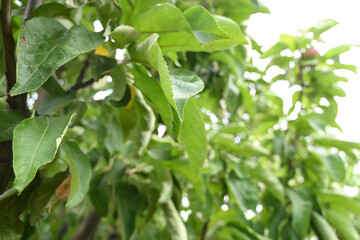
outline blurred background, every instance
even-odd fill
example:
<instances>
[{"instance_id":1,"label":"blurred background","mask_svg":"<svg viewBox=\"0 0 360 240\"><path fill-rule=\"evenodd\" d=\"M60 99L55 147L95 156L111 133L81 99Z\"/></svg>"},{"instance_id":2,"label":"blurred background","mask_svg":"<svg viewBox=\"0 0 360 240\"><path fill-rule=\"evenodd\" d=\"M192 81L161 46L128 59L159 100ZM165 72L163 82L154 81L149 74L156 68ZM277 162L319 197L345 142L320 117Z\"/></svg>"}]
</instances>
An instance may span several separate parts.
<instances>
[{"instance_id":1,"label":"blurred background","mask_svg":"<svg viewBox=\"0 0 360 240\"><path fill-rule=\"evenodd\" d=\"M321 55L331 48L345 44L349 44L360 45L360 33L357 26L360 21L360 1L356 0L345 0L341 1L331 0L264 0L262 1L269 9L272 14L264 14L260 13L252 15L248 23L248 32L259 44L263 46L263 50L267 50L278 41L280 34L284 33L295 35L298 30L303 30L309 28L326 19L333 19L340 23L321 36L325 43L313 45ZM349 78L349 83L338 84L345 89L347 96L344 98L337 98L339 109L337 121L343 131L334 130L333 134L342 139L360 142L360 113L357 106L360 102L360 80L358 75L346 70L337 70L336 74ZM355 65L360 69L360 48L354 47L349 51L344 53L339 57L342 63ZM292 93L285 82L278 81L275 85L273 90L279 94L286 102L291 102ZM263 71L266 67L267 61L257 58L258 66L262 66ZM276 69L271 69L267 72L269 79L277 74ZM283 108L287 108L286 103Z\"/></svg>"}]
</instances>

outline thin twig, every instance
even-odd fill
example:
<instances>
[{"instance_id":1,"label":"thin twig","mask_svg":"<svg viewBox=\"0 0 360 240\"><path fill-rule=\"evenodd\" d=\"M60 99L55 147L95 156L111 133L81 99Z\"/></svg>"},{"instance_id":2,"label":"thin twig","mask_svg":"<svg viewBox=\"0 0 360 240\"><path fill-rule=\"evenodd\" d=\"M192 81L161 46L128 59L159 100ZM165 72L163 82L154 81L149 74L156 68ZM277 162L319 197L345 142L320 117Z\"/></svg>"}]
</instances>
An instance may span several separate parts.
<instances>
[{"instance_id":1,"label":"thin twig","mask_svg":"<svg viewBox=\"0 0 360 240\"><path fill-rule=\"evenodd\" d=\"M85 240L91 240L94 238L96 231L98 225L101 219L101 216L93 209L91 210L90 210L89 214L83 221L76 232L71 239L72 240L80 240L78 239Z\"/></svg>"},{"instance_id":2,"label":"thin twig","mask_svg":"<svg viewBox=\"0 0 360 240\"><path fill-rule=\"evenodd\" d=\"M90 64L90 56L88 56L83 66L77 79L76 83L67 90L67 93L71 93L69 92L73 90L77 90L83 88L84 88L90 85L95 81L94 78L91 79L85 82L83 82L83 80L85 76L86 70L89 68Z\"/></svg>"},{"instance_id":3,"label":"thin twig","mask_svg":"<svg viewBox=\"0 0 360 240\"><path fill-rule=\"evenodd\" d=\"M24 26L26 22L29 18L32 12L43 3L43 0L28 0L25 10L24 14L23 25Z\"/></svg>"},{"instance_id":4,"label":"thin twig","mask_svg":"<svg viewBox=\"0 0 360 240\"><path fill-rule=\"evenodd\" d=\"M74 90L76 90L87 87L88 86L95 82L94 78L91 79L85 82L77 83L71 87L67 90L67 93L69 93Z\"/></svg>"},{"instance_id":5,"label":"thin twig","mask_svg":"<svg viewBox=\"0 0 360 240\"><path fill-rule=\"evenodd\" d=\"M207 220L204 224L202 230L201 236L201 240L205 240L206 234L208 228L209 220Z\"/></svg>"}]
</instances>

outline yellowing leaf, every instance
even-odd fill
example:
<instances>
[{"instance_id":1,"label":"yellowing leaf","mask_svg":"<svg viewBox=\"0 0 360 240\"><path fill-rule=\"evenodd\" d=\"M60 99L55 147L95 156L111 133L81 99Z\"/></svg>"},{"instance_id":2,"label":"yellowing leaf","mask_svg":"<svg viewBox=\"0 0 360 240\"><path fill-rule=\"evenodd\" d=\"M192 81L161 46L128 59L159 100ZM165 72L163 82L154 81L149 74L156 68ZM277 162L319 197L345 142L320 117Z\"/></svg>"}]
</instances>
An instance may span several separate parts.
<instances>
[{"instance_id":1,"label":"yellowing leaf","mask_svg":"<svg viewBox=\"0 0 360 240\"><path fill-rule=\"evenodd\" d=\"M108 57L110 56L108 50L101 45L99 46L95 49L95 53L98 55Z\"/></svg>"},{"instance_id":2,"label":"yellowing leaf","mask_svg":"<svg viewBox=\"0 0 360 240\"><path fill-rule=\"evenodd\" d=\"M134 103L135 95L136 95L134 87L132 85L128 84L129 88L130 88L131 98L127 105L125 107L126 111L127 110L131 109Z\"/></svg>"}]
</instances>

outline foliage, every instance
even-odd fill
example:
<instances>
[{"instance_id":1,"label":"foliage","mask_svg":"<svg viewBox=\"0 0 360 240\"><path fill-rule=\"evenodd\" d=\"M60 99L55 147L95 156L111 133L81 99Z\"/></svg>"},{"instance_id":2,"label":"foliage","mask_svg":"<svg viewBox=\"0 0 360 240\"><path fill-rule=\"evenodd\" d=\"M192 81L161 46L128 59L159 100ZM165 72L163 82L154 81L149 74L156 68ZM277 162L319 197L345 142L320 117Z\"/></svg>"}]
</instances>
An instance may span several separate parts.
<instances>
[{"instance_id":1,"label":"foliage","mask_svg":"<svg viewBox=\"0 0 360 240\"><path fill-rule=\"evenodd\" d=\"M1 173L11 171L3 177L0 192L0 239L253 239L308 239L313 236L323 239L360 239L360 197L348 197L342 190L345 185L359 188L359 177L353 174L359 155L360 143L342 141L329 133L335 128L340 129L335 120L337 113L336 97L344 97L345 93L338 83L348 80L335 74L339 68L357 72L354 66L340 63L338 55L350 49L350 44L336 47L321 55L312 46L321 41L321 34L337 24L334 20L327 20L294 36L281 34L279 42L265 52L246 32L246 21L253 13L269 11L257 0L166 1L162 0L46 0L27 17L25 7L34 1L19 0L12 4L12 21L13 37L16 41L16 84L11 84L9 56L6 45L11 39L2 34L0 72L1 94L0 127L1 161L14 164L1 166ZM290 109L285 109L283 101L272 89L278 81L288 84L293 94ZM31 117L11 105L23 93L27 94ZM264 72L252 63L257 55L269 62ZM267 73L275 69L279 74L270 80ZM102 25L103 31L95 33L93 23ZM3 29L7 28L5 14L1 21ZM2 0L3 12L7 1Z\"/></svg>"}]
</instances>

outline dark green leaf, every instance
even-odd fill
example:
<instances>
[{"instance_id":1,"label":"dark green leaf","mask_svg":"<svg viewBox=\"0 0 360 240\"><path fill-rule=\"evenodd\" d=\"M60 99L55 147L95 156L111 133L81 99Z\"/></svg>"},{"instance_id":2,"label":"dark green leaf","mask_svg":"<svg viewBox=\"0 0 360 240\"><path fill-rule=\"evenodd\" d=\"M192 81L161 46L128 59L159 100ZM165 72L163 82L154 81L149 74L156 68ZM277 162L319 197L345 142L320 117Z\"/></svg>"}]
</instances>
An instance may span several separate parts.
<instances>
[{"instance_id":1,"label":"dark green leaf","mask_svg":"<svg viewBox=\"0 0 360 240\"><path fill-rule=\"evenodd\" d=\"M9 110L9 111L4 110L0 110L0 142L3 141L11 140L13 137L13 130L17 124L18 125L23 119L23 116L17 112Z\"/></svg>"},{"instance_id":2,"label":"dark green leaf","mask_svg":"<svg viewBox=\"0 0 360 240\"><path fill-rule=\"evenodd\" d=\"M71 141L66 141L61 145L62 151L63 149L67 156L68 157L64 159L68 162L70 168L71 178L71 182L69 196L65 207L73 207L77 205L82 202L86 195L89 189L91 178L92 171L90 162L86 155L82 151L76 143Z\"/></svg>"},{"instance_id":3,"label":"dark green leaf","mask_svg":"<svg viewBox=\"0 0 360 240\"><path fill-rule=\"evenodd\" d=\"M69 30L56 20L52 18L44 18L40 17L29 20L26 24L20 35L17 47L18 51L17 74L17 82L11 90L11 95L17 95L26 92L36 90L61 66L82 53L88 52L101 44L105 40L101 33L94 33L90 32L81 26L74 26Z\"/></svg>"},{"instance_id":4,"label":"dark green leaf","mask_svg":"<svg viewBox=\"0 0 360 240\"><path fill-rule=\"evenodd\" d=\"M45 165L53 160L61 142L63 137L66 132L72 116L68 115L63 117L42 117L26 119L17 126L14 130L13 148L14 154L14 162L13 166L15 174L14 186L20 193L32 181L39 167Z\"/></svg>"},{"instance_id":5,"label":"dark green leaf","mask_svg":"<svg viewBox=\"0 0 360 240\"><path fill-rule=\"evenodd\" d=\"M315 231L320 239L321 240L338 240L338 238L335 233L333 229L324 217L323 217L319 214L317 212L313 211L311 217L312 226Z\"/></svg>"}]
</instances>

